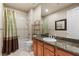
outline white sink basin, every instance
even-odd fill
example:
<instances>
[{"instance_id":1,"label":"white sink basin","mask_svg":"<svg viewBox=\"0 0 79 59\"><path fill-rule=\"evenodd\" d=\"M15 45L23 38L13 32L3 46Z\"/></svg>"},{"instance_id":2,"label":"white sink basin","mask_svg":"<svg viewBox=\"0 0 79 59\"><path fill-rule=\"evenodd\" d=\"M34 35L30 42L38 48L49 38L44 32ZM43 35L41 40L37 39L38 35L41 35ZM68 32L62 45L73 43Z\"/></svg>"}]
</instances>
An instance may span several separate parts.
<instances>
[{"instance_id":1,"label":"white sink basin","mask_svg":"<svg viewBox=\"0 0 79 59\"><path fill-rule=\"evenodd\" d=\"M42 39L45 41L50 42L54 42L58 41L54 38L46 37Z\"/></svg>"}]
</instances>

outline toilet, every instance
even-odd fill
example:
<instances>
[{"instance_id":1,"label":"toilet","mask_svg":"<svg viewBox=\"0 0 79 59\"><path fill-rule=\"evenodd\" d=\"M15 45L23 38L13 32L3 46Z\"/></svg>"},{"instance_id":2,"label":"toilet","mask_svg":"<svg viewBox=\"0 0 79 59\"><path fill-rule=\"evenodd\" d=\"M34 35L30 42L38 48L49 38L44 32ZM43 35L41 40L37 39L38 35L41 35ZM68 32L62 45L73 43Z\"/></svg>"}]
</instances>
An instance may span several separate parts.
<instances>
[{"instance_id":1,"label":"toilet","mask_svg":"<svg viewBox=\"0 0 79 59\"><path fill-rule=\"evenodd\" d=\"M27 52L32 51L32 42L33 44L32 40L27 40L29 41L26 41L27 51L29 51Z\"/></svg>"}]
</instances>

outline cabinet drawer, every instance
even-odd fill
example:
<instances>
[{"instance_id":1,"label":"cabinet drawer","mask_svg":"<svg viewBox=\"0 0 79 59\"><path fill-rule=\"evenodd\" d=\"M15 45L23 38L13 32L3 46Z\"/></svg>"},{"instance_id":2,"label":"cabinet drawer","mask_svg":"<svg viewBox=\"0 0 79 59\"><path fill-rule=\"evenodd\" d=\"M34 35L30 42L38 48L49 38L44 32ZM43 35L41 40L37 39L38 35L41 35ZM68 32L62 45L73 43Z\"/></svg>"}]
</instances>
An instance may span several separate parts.
<instances>
[{"instance_id":1,"label":"cabinet drawer","mask_svg":"<svg viewBox=\"0 0 79 59\"><path fill-rule=\"evenodd\" d=\"M48 44L44 43L44 48L45 48L53 52L54 54L54 46L52 46Z\"/></svg>"},{"instance_id":2,"label":"cabinet drawer","mask_svg":"<svg viewBox=\"0 0 79 59\"><path fill-rule=\"evenodd\" d=\"M70 53L59 48L56 48L56 56L72 56L74 55Z\"/></svg>"},{"instance_id":3,"label":"cabinet drawer","mask_svg":"<svg viewBox=\"0 0 79 59\"><path fill-rule=\"evenodd\" d=\"M43 42L42 41L38 41L38 44L42 46L43 46Z\"/></svg>"}]
</instances>

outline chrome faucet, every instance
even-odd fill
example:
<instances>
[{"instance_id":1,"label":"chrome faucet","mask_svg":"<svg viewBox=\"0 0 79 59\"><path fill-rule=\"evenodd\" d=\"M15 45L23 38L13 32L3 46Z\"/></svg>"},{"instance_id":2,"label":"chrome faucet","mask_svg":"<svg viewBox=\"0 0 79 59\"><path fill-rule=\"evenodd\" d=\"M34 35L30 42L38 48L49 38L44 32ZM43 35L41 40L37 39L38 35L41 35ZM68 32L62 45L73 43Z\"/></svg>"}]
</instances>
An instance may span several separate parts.
<instances>
[{"instance_id":1,"label":"chrome faucet","mask_svg":"<svg viewBox=\"0 0 79 59\"><path fill-rule=\"evenodd\" d=\"M49 35L50 38L52 38L52 35Z\"/></svg>"}]
</instances>

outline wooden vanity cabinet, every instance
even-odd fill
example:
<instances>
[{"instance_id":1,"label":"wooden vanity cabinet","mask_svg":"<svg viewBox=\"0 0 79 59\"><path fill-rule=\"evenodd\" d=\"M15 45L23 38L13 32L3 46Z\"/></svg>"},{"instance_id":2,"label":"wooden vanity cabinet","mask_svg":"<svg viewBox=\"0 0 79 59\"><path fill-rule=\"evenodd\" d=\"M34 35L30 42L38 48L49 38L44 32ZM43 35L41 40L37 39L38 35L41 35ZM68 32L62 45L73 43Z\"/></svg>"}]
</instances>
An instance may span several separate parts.
<instances>
[{"instance_id":1,"label":"wooden vanity cabinet","mask_svg":"<svg viewBox=\"0 0 79 59\"><path fill-rule=\"evenodd\" d=\"M42 41L38 41L37 48L38 57L39 56L43 56L43 42Z\"/></svg>"},{"instance_id":2,"label":"wooden vanity cabinet","mask_svg":"<svg viewBox=\"0 0 79 59\"><path fill-rule=\"evenodd\" d=\"M71 53L66 51L56 47L55 50L55 55L58 56L75 56Z\"/></svg>"},{"instance_id":3,"label":"wooden vanity cabinet","mask_svg":"<svg viewBox=\"0 0 79 59\"><path fill-rule=\"evenodd\" d=\"M58 47L51 45L40 40L36 39L33 38L33 47L34 55L37 56L75 56L73 54Z\"/></svg>"},{"instance_id":4,"label":"wooden vanity cabinet","mask_svg":"<svg viewBox=\"0 0 79 59\"><path fill-rule=\"evenodd\" d=\"M37 41L34 37L32 40L33 40L33 51L35 56L39 55L38 54L37 51Z\"/></svg>"}]
</instances>

